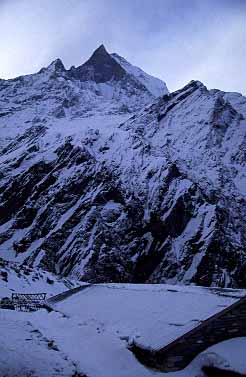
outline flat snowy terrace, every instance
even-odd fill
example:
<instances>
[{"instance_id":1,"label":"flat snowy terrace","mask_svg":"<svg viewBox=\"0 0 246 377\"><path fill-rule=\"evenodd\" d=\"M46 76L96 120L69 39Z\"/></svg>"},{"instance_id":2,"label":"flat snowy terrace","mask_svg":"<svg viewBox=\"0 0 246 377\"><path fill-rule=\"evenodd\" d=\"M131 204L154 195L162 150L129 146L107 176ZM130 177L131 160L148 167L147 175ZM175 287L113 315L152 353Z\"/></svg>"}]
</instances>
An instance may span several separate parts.
<instances>
[{"instance_id":1,"label":"flat snowy terrace","mask_svg":"<svg viewBox=\"0 0 246 377\"><path fill-rule=\"evenodd\" d=\"M157 349L164 346L198 325L204 320L230 305L246 293L241 290L222 290L213 288L209 289L207 288L165 285L141 285L119 284L106 284L104 285L95 285L55 305L56 309L69 316L77 316L85 321L90 321L96 315L96 320L103 325L104 330L123 339L134 339L137 343L150 348Z\"/></svg>"},{"instance_id":2,"label":"flat snowy terrace","mask_svg":"<svg viewBox=\"0 0 246 377\"><path fill-rule=\"evenodd\" d=\"M186 368L182 371L171 373L160 373L144 367L127 348L128 342L134 339L145 346L154 348L162 346L199 324L203 320L221 310L245 294L243 290L225 290L183 286L156 285L107 284L93 285L54 305L55 311L49 313L45 310L41 310L34 313L28 313L0 310L0 375L7 377L19 376L26 377L34 376L41 377L72 377L76 371L90 377L197 377L203 375L200 368L204 365L213 365L223 368L232 369L242 373L246 373L246 338L237 338L221 343L210 348L201 354Z\"/></svg>"}]
</instances>

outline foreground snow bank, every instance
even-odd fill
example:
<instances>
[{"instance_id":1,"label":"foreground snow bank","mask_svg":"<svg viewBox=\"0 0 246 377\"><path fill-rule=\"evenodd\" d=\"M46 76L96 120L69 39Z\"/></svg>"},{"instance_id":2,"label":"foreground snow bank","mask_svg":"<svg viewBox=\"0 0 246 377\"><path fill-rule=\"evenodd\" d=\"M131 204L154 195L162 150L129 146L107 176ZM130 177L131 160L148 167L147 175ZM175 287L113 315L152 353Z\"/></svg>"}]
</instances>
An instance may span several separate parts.
<instances>
[{"instance_id":1,"label":"foreground snow bank","mask_svg":"<svg viewBox=\"0 0 246 377\"><path fill-rule=\"evenodd\" d=\"M13 312L5 310L0 313L1 317L0 326L1 341L0 346L0 376L9 377L54 377L58 376L69 377L76 371L76 367L72 361L67 358L62 352L58 352L50 339L45 337L29 320L31 316L25 313Z\"/></svg>"}]
</instances>

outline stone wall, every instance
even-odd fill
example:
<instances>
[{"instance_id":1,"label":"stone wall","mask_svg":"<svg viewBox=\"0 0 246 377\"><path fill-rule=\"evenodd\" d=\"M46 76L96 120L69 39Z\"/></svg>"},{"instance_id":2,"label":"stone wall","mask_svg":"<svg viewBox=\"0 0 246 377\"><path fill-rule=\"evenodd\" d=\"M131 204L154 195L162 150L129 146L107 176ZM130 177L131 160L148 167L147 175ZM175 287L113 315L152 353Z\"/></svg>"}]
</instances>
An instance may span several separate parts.
<instances>
[{"instance_id":1,"label":"stone wall","mask_svg":"<svg viewBox=\"0 0 246 377\"><path fill-rule=\"evenodd\" d=\"M246 336L246 296L224 310L204 321L198 326L166 346L158 350L152 351L143 349L134 344L131 349L140 362L149 367L165 372L177 371L186 367L198 354L215 344L231 338Z\"/></svg>"}]
</instances>

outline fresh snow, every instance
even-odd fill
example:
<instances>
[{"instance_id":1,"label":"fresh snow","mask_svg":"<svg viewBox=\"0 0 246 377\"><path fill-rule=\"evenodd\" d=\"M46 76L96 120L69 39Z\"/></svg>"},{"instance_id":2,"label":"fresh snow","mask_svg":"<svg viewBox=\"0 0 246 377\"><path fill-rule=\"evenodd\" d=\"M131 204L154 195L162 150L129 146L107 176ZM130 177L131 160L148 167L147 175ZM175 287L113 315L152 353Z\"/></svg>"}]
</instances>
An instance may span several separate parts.
<instances>
[{"instance_id":1,"label":"fresh snow","mask_svg":"<svg viewBox=\"0 0 246 377\"><path fill-rule=\"evenodd\" d=\"M122 337L136 338L136 341L146 347L157 349L169 343L179 336L190 330L202 321L221 310L221 307L230 305L235 301L235 297L231 296L231 291L225 291L223 296L218 297L216 290L202 288L165 285L157 285L105 284L95 285L80 293L56 305L56 309L69 316L73 316L77 311L82 312L85 320L89 321L93 313L97 313L97 321L104 323L104 329L114 334L117 333ZM158 326L158 330L156 333L156 326Z\"/></svg>"},{"instance_id":2,"label":"fresh snow","mask_svg":"<svg viewBox=\"0 0 246 377\"><path fill-rule=\"evenodd\" d=\"M126 71L127 72L137 78L149 91L151 93L156 97L158 97L169 93L169 92L165 83L161 80L148 74L138 67L135 66L129 63L127 60L115 53L111 54L111 55Z\"/></svg>"},{"instance_id":3,"label":"fresh snow","mask_svg":"<svg viewBox=\"0 0 246 377\"><path fill-rule=\"evenodd\" d=\"M36 267L35 268L31 268L27 266L23 266L17 263L4 261L5 260L0 259L0 299L4 297L9 296L10 297L13 292L20 293L38 293L42 292L47 293L47 298L65 291L68 289L76 287L81 285L82 283L68 279L64 278L60 278L49 272ZM7 277L6 282L2 277L2 273L7 273Z\"/></svg>"},{"instance_id":4,"label":"fresh snow","mask_svg":"<svg viewBox=\"0 0 246 377\"><path fill-rule=\"evenodd\" d=\"M36 376L43 376L43 371L46 366L46 377L55 376L67 377L73 375L70 371L72 367L81 373L85 373L89 377L159 377L163 376L177 377L200 377L202 365L213 365L222 368L227 368L246 373L246 338L233 339L214 346L202 353L183 371L172 373L159 373L146 368L137 361L132 353L127 349L127 345L134 340L147 347L158 347L174 339L191 328L196 326L204 319L228 306L245 293L239 290L219 290L185 286L112 284L101 284L92 286L54 305L55 312L48 313L43 310L33 313L24 313L1 310L1 332L2 340L1 345L0 370L7 371L5 377L13 377L12 371L24 377L28 377L31 369ZM48 345L50 341L59 351L54 352ZM57 368L57 374L53 374L54 364ZM43 366L40 365L40 360L44 360ZM27 353L28 344L32 346Z\"/></svg>"}]
</instances>

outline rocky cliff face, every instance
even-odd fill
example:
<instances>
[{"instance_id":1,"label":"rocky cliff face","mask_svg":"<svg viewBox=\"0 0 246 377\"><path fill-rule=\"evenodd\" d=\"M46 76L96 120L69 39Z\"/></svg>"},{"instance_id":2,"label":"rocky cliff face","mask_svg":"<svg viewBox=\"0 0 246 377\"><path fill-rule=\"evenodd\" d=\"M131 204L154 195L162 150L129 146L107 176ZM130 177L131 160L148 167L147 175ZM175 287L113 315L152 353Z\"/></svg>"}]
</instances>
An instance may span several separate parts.
<instances>
[{"instance_id":1,"label":"rocky cliff face","mask_svg":"<svg viewBox=\"0 0 246 377\"><path fill-rule=\"evenodd\" d=\"M164 83L148 75L115 54L109 54L101 45L86 63L77 68L65 69L61 61L57 60L37 74L0 82L1 147L0 228L0 257L33 266L39 266L61 275L96 282L159 282L246 287L245 228L245 133L246 99L237 93L225 93L218 90L209 90L199 82L192 82L179 91L169 94Z\"/></svg>"}]
</instances>

